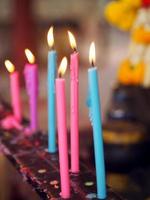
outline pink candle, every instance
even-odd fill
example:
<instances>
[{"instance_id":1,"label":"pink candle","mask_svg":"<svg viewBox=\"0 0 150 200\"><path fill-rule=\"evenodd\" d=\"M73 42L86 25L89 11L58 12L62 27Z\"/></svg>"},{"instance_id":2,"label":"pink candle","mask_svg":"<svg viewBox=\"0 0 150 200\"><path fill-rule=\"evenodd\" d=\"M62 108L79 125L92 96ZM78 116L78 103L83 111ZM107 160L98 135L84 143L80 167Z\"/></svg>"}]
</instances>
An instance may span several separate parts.
<instances>
[{"instance_id":1,"label":"pink candle","mask_svg":"<svg viewBox=\"0 0 150 200\"><path fill-rule=\"evenodd\" d=\"M16 70L15 72L15 68L13 64L8 60L6 60L5 63L7 69L10 73L10 82L11 98L11 102L13 110L14 117L19 121L17 122L21 122L22 118L21 104L20 93L19 76L19 74Z\"/></svg>"},{"instance_id":2,"label":"pink candle","mask_svg":"<svg viewBox=\"0 0 150 200\"><path fill-rule=\"evenodd\" d=\"M19 122L21 122L22 118L21 109L20 92L19 81L19 74L16 70L16 72L10 74L10 79L11 93L12 103L13 111L14 115Z\"/></svg>"},{"instance_id":3,"label":"pink candle","mask_svg":"<svg viewBox=\"0 0 150 200\"><path fill-rule=\"evenodd\" d=\"M71 96L71 134L70 133L71 141L71 172L74 173L78 173L79 171L79 123L79 107L78 103L79 97L79 91L78 87L79 83L78 77L79 61L79 55L77 51L76 50L76 42L74 37L72 33L68 31L69 38L71 46L72 47L74 51L71 55L70 60L71 81L71 92L70 90Z\"/></svg>"},{"instance_id":4,"label":"pink candle","mask_svg":"<svg viewBox=\"0 0 150 200\"><path fill-rule=\"evenodd\" d=\"M57 117L58 135L58 139L59 157L60 172L61 188L61 194L62 198L69 198L70 196L70 182L69 173L68 154L67 133L66 116L66 101L65 84L65 80L62 78L57 78L56 81L56 99ZM66 72L65 71L67 66L67 60L68 59L64 58L61 63L59 73L60 77L63 73L62 71Z\"/></svg>"},{"instance_id":5,"label":"pink candle","mask_svg":"<svg viewBox=\"0 0 150 200\"><path fill-rule=\"evenodd\" d=\"M26 87L29 98L30 110L30 127L32 132L35 132L38 128L38 118L37 109L38 91L38 73L37 66L38 65L34 64L34 57L30 50L26 49L25 51L27 58L29 62L25 66L24 72L25 78Z\"/></svg>"}]
</instances>

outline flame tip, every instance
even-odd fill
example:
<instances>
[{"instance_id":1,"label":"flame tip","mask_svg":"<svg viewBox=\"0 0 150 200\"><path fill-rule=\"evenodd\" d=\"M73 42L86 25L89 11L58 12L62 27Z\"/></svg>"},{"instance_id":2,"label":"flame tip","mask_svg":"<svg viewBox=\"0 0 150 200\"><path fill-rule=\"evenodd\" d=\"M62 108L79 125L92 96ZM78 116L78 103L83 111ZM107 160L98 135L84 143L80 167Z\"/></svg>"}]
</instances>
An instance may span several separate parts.
<instances>
[{"instance_id":1,"label":"flame tip","mask_svg":"<svg viewBox=\"0 0 150 200\"><path fill-rule=\"evenodd\" d=\"M48 31L49 32L53 32L54 28L55 27L51 26Z\"/></svg>"},{"instance_id":2,"label":"flame tip","mask_svg":"<svg viewBox=\"0 0 150 200\"><path fill-rule=\"evenodd\" d=\"M75 38L72 32L68 30L68 35L71 47L75 52L77 48L77 47Z\"/></svg>"},{"instance_id":3,"label":"flame tip","mask_svg":"<svg viewBox=\"0 0 150 200\"><path fill-rule=\"evenodd\" d=\"M89 61L92 66L94 66L95 65L96 57L95 42L93 40L90 45L89 54Z\"/></svg>"},{"instance_id":4,"label":"flame tip","mask_svg":"<svg viewBox=\"0 0 150 200\"><path fill-rule=\"evenodd\" d=\"M15 66L14 65L10 60L6 59L4 62L5 65L7 70L9 71L7 72L13 73L15 70Z\"/></svg>"},{"instance_id":5,"label":"flame tip","mask_svg":"<svg viewBox=\"0 0 150 200\"><path fill-rule=\"evenodd\" d=\"M60 77L65 74L67 67L68 61L66 56L62 58L58 71L58 73L59 77Z\"/></svg>"},{"instance_id":6,"label":"flame tip","mask_svg":"<svg viewBox=\"0 0 150 200\"><path fill-rule=\"evenodd\" d=\"M31 49L30 51L27 47L25 50L25 54L27 58L27 59L29 62L29 63L33 64L35 62L35 58L32 52L31 53Z\"/></svg>"},{"instance_id":7,"label":"flame tip","mask_svg":"<svg viewBox=\"0 0 150 200\"><path fill-rule=\"evenodd\" d=\"M53 30L54 29L53 26L51 26L48 31L47 36L47 40L48 44L52 49L54 45L54 41Z\"/></svg>"}]
</instances>

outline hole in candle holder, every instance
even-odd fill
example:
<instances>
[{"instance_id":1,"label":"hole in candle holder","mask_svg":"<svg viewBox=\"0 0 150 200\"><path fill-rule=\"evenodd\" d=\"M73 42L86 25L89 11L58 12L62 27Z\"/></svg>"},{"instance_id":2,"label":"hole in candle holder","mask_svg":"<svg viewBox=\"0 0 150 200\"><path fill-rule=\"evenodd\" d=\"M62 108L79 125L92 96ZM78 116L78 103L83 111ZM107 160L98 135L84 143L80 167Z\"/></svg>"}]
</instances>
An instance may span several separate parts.
<instances>
[{"instance_id":1,"label":"hole in candle holder","mask_svg":"<svg viewBox=\"0 0 150 200\"><path fill-rule=\"evenodd\" d=\"M88 199L92 199L96 198L96 194L94 193L90 193L86 195L87 200Z\"/></svg>"},{"instance_id":2,"label":"hole in candle holder","mask_svg":"<svg viewBox=\"0 0 150 200\"><path fill-rule=\"evenodd\" d=\"M38 173L42 174L45 173L46 173L46 169L41 169L37 171L39 172Z\"/></svg>"},{"instance_id":3,"label":"hole in candle holder","mask_svg":"<svg viewBox=\"0 0 150 200\"><path fill-rule=\"evenodd\" d=\"M54 180L49 182L51 183L49 184L53 185L57 185L59 182L56 180Z\"/></svg>"},{"instance_id":4,"label":"hole in candle holder","mask_svg":"<svg viewBox=\"0 0 150 200\"><path fill-rule=\"evenodd\" d=\"M88 181L83 184L88 187L95 185L94 184L94 182L92 181Z\"/></svg>"}]
</instances>

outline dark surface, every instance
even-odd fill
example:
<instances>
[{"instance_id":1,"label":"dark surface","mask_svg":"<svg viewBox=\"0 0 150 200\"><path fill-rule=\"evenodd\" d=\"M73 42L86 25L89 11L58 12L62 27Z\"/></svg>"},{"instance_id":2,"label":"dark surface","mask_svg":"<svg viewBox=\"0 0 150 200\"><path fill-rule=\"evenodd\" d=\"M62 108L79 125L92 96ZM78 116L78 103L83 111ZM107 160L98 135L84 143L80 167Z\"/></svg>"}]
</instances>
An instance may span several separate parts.
<instances>
[{"instance_id":1,"label":"dark surface","mask_svg":"<svg viewBox=\"0 0 150 200\"><path fill-rule=\"evenodd\" d=\"M52 154L47 153L46 147L47 147L46 141L47 136L42 135L41 133L37 133L34 137L21 137L21 133L17 133L13 130L10 132L1 131L0 135L1 143L1 150L25 179L25 180L31 184L34 189L40 195L41 199L60 199L60 186L59 167L58 158L57 154ZM71 190L72 192L71 199L77 199L75 200L84 199L88 199L88 195L91 196L91 194L96 193L95 176L92 170L86 166L86 164L81 163L81 173L77 176L71 174ZM108 195L107 200L117 200L122 199L117 195L108 187ZM91 186L85 186L88 182L92 183ZM58 184L53 184L55 182ZM97 198L92 198L95 199Z\"/></svg>"}]
</instances>

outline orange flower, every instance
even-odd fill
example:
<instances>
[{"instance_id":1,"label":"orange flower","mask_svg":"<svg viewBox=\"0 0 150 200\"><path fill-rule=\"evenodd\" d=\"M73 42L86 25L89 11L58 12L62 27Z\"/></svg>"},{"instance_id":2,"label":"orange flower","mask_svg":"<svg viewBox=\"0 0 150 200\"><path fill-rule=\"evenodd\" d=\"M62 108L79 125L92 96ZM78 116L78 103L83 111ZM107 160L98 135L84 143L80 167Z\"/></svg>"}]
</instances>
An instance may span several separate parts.
<instances>
[{"instance_id":1,"label":"orange flower","mask_svg":"<svg viewBox=\"0 0 150 200\"><path fill-rule=\"evenodd\" d=\"M145 67L143 62L141 62L136 65L132 66L131 61L127 59L128 60L124 60L121 64L119 68L118 75L118 80L121 84L128 85L139 85L143 82L144 72L144 67Z\"/></svg>"},{"instance_id":2,"label":"orange flower","mask_svg":"<svg viewBox=\"0 0 150 200\"><path fill-rule=\"evenodd\" d=\"M133 41L135 41L137 43L150 43L150 30L148 30L143 27L139 27L139 28L134 29L132 33L132 37Z\"/></svg>"}]
</instances>

